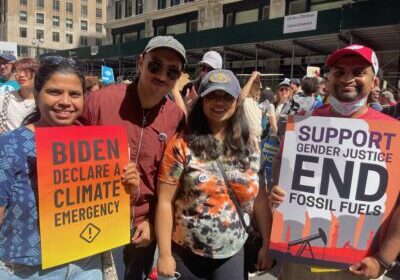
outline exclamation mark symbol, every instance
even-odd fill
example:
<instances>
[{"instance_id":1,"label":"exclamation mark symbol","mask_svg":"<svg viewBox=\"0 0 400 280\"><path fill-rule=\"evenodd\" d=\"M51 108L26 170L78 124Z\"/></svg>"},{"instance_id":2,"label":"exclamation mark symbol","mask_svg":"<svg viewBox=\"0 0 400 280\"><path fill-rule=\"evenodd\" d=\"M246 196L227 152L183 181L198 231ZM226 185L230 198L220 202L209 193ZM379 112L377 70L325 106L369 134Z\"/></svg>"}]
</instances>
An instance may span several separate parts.
<instances>
[{"instance_id":1,"label":"exclamation mark symbol","mask_svg":"<svg viewBox=\"0 0 400 280\"><path fill-rule=\"evenodd\" d=\"M89 232L89 240L93 239L92 238L92 228L90 227L88 228Z\"/></svg>"}]
</instances>

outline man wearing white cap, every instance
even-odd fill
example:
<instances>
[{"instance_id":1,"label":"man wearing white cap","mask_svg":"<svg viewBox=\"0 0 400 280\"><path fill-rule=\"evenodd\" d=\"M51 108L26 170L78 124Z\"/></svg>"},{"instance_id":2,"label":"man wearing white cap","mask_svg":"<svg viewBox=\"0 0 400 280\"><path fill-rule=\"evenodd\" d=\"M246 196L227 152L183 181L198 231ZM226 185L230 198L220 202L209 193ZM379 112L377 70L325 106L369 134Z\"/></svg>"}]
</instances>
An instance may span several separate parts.
<instances>
[{"instance_id":1,"label":"man wearing white cap","mask_svg":"<svg viewBox=\"0 0 400 280\"><path fill-rule=\"evenodd\" d=\"M378 82L376 76L378 69L378 61L375 52L370 48L360 45L351 45L336 51L330 55L326 63L330 70L326 86L328 94L330 95L330 103L322 106L313 111L313 116L319 116L373 120L382 120L393 121L393 119L368 107L367 102L368 95ZM383 274L385 270L392 268L395 260L400 251L400 209L398 206L393 214L389 228L385 240L380 244L378 253L374 256L367 257L360 262L352 266L347 270L318 273L313 273L309 266L290 263L285 263L282 267L281 275L279 279L284 280L294 279L299 280L305 279L310 280L316 279L320 280L351 279L370 279L377 278ZM271 203L279 205L283 200L285 195L282 189L278 185L281 153L275 160L274 167L273 189L270 195Z\"/></svg>"},{"instance_id":2,"label":"man wearing white cap","mask_svg":"<svg viewBox=\"0 0 400 280\"><path fill-rule=\"evenodd\" d=\"M131 244L127 245L124 250L125 280L146 279L152 267L156 243L154 239L154 217L156 201L155 191L157 182L157 170L166 144L177 131L183 120L183 113L176 104L166 97L168 93L175 85L180 76L187 61L184 46L171 36L158 36L151 39L140 56L138 65L139 71L139 77L131 85L121 84L111 85L89 95L80 120L85 125L121 125L125 127L128 135L130 156L131 162L125 167L121 182L130 189L132 217L131 228Z\"/></svg>"},{"instance_id":3,"label":"man wearing white cap","mask_svg":"<svg viewBox=\"0 0 400 280\"><path fill-rule=\"evenodd\" d=\"M208 51L203 55L202 59L199 63L199 76L197 79L190 82L186 85L184 87L182 91L182 95L185 96L190 92L188 91L193 91L193 89L196 94L197 93L200 83L203 77L209 72L213 70L220 69L222 69L222 58L220 54L218 52L214 51Z\"/></svg>"}]
</instances>

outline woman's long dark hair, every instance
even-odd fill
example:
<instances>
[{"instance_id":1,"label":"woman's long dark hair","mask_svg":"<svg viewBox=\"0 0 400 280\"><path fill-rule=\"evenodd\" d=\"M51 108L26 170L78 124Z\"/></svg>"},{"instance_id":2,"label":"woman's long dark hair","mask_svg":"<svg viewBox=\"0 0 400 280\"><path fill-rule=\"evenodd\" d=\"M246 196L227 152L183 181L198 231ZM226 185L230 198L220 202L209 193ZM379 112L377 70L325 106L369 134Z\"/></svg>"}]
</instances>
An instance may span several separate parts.
<instances>
[{"instance_id":1,"label":"woman's long dark hair","mask_svg":"<svg viewBox=\"0 0 400 280\"><path fill-rule=\"evenodd\" d=\"M249 169L249 155L253 153L254 149L251 143L250 136L250 132L247 119L245 116L242 102L238 101L234 114L230 119L225 130L223 143L221 143L216 139L214 137L208 125L207 119L202 108L203 98L200 97L194 106L193 110L189 117L188 124L184 132L184 138L194 155L203 160L215 160L221 155L236 158L241 168L245 170Z\"/></svg>"},{"instance_id":2,"label":"woman's long dark hair","mask_svg":"<svg viewBox=\"0 0 400 280\"><path fill-rule=\"evenodd\" d=\"M82 92L85 92L85 79L81 71L74 60L60 57L56 56L51 60L45 60L40 66L38 70L35 75L34 83L35 95L36 103L39 94L45 84L53 75L57 73L64 74L72 74L77 75L81 83L82 87ZM34 111L30 114L23 120L22 125L27 125L39 121L41 115L37 104Z\"/></svg>"}]
</instances>

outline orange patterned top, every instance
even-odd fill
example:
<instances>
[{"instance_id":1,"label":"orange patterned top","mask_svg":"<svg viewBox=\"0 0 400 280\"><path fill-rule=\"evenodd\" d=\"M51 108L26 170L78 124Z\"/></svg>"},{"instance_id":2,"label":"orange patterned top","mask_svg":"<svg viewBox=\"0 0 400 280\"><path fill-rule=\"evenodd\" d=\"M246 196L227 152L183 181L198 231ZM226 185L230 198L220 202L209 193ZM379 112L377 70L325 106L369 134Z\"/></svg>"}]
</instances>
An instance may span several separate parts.
<instances>
[{"instance_id":1,"label":"orange patterned top","mask_svg":"<svg viewBox=\"0 0 400 280\"><path fill-rule=\"evenodd\" d=\"M178 134L168 143L159 169L159 185L165 188L169 185L178 186L177 194L174 203L175 208L172 240L179 245L199 255L216 259L227 258L238 252L243 246L247 238L247 235L234 206L229 196L228 191L221 173L215 161L204 161L196 157L188 147L182 136ZM239 170L237 159L220 157L220 160L235 194L244 210L251 215L253 208L253 204L259 188L259 180L258 173L260 166L260 155L258 152L249 156L250 166L249 170Z\"/></svg>"}]
</instances>

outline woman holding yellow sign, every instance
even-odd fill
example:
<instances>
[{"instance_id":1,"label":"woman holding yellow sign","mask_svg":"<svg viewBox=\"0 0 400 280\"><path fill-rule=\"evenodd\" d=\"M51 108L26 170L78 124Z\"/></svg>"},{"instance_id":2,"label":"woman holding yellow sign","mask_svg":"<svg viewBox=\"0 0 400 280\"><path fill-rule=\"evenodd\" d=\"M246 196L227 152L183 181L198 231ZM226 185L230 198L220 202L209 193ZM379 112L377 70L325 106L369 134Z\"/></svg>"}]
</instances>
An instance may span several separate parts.
<instances>
[{"instance_id":1,"label":"woman holding yellow sign","mask_svg":"<svg viewBox=\"0 0 400 280\"><path fill-rule=\"evenodd\" d=\"M35 127L71 126L81 113L83 106L83 94L85 90L85 81L74 60L55 56L46 58L36 74L34 84L37 107L35 112L28 116L25 121L25 126L0 135L0 279L4 280L11 279L54 279L93 280L102 279L101 263L100 254L50 269L41 269L41 248L39 230L37 190Z\"/></svg>"}]
</instances>

